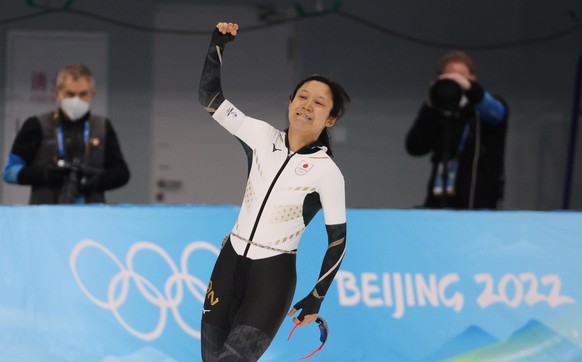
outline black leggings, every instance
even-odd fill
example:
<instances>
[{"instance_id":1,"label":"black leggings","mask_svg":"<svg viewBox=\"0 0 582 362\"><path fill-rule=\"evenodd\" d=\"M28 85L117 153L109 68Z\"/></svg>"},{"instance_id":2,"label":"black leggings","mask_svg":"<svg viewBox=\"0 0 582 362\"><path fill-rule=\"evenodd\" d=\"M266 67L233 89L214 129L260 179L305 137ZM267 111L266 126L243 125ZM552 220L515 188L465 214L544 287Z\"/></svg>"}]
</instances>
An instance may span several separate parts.
<instances>
[{"instance_id":1,"label":"black leggings","mask_svg":"<svg viewBox=\"0 0 582 362\"><path fill-rule=\"evenodd\" d=\"M237 255L229 240L223 247L216 262L207 291L202 319L203 325L209 325L222 331L223 337L222 343L235 328L244 326L260 332L269 340L261 345L263 349L260 354L264 352L275 336L291 306L296 284L296 256L292 254L283 254L268 258L255 260ZM205 345L204 327L202 332L203 350ZM244 344L240 347L229 345L229 348L245 348Z\"/></svg>"}]
</instances>

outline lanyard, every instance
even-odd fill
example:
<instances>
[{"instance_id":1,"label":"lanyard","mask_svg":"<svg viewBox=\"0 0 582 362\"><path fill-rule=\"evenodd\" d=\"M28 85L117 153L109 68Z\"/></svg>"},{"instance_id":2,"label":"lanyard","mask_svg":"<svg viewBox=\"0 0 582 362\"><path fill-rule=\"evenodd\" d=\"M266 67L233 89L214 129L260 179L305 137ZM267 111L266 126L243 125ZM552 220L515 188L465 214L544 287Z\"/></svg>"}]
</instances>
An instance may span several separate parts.
<instances>
[{"instance_id":1,"label":"lanyard","mask_svg":"<svg viewBox=\"0 0 582 362\"><path fill-rule=\"evenodd\" d=\"M466 144L466 142L468 138L470 127L469 123L468 121L465 125L458 147L458 154L459 154L463 151Z\"/></svg>"},{"instance_id":2,"label":"lanyard","mask_svg":"<svg viewBox=\"0 0 582 362\"><path fill-rule=\"evenodd\" d=\"M457 154L456 158L447 161L446 169L442 161L438 164L433 187L433 195L440 196L446 191L447 195L451 196L455 195L455 184L459 163L458 158L464 149L467 141L470 129L470 125L468 121L465 125L462 135L457 148ZM446 172L446 186L445 183L445 170Z\"/></svg>"},{"instance_id":3,"label":"lanyard","mask_svg":"<svg viewBox=\"0 0 582 362\"><path fill-rule=\"evenodd\" d=\"M57 150L59 159L65 159L66 152L65 151L64 138L64 134L62 126L62 120L59 119L56 126L57 140ZM85 150L85 156L88 152L89 147L89 140L90 130L89 119L84 124L83 138L84 142Z\"/></svg>"}]
</instances>

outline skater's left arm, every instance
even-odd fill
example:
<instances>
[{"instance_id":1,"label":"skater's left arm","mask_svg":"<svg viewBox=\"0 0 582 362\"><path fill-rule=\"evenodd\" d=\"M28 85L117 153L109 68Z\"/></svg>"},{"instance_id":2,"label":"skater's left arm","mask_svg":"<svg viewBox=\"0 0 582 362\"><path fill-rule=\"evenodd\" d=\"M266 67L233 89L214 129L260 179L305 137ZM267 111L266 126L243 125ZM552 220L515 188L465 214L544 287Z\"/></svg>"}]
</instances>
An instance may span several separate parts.
<instances>
[{"instance_id":1,"label":"skater's left arm","mask_svg":"<svg viewBox=\"0 0 582 362\"><path fill-rule=\"evenodd\" d=\"M324 257L319 277L314 288L304 299L294 305L288 316L293 316L297 310L301 310L299 316L293 319L294 323L302 325L315 321L324 298L340 266L346 251L346 223L334 225L326 225L326 229L328 234L328 247Z\"/></svg>"}]
</instances>

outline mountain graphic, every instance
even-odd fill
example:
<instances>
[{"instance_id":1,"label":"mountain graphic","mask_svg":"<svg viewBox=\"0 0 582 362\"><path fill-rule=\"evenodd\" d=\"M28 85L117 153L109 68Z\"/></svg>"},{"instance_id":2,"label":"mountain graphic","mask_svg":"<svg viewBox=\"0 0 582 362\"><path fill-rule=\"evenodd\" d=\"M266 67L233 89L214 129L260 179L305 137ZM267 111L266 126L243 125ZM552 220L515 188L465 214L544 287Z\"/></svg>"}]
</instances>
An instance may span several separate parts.
<instances>
[{"instance_id":1,"label":"mountain graphic","mask_svg":"<svg viewBox=\"0 0 582 362\"><path fill-rule=\"evenodd\" d=\"M520 361L582 361L582 350L577 346L553 330L537 320L530 320L525 326L513 333L507 341L503 344L502 349L513 354L526 354Z\"/></svg>"},{"instance_id":2,"label":"mountain graphic","mask_svg":"<svg viewBox=\"0 0 582 362\"><path fill-rule=\"evenodd\" d=\"M542 323L536 320L530 320L525 325L514 332L507 340L447 358L444 354L436 357L433 361L460 362L463 361L484 362L501 361L524 362L550 362L557 361L582 362L582 350L570 341ZM460 341L456 338L444 345L448 345L455 340Z\"/></svg>"},{"instance_id":3,"label":"mountain graphic","mask_svg":"<svg viewBox=\"0 0 582 362\"><path fill-rule=\"evenodd\" d=\"M103 359L101 362L177 362L174 359L164 354L163 352L149 346L136 351L130 355L121 357L113 356L109 356Z\"/></svg>"},{"instance_id":4,"label":"mountain graphic","mask_svg":"<svg viewBox=\"0 0 582 362\"><path fill-rule=\"evenodd\" d=\"M461 333L449 340L435 352L421 360L421 362L426 362L441 361L451 357L461 355L493 344L499 342L496 338L477 326L471 325Z\"/></svg>"}]
</instances>

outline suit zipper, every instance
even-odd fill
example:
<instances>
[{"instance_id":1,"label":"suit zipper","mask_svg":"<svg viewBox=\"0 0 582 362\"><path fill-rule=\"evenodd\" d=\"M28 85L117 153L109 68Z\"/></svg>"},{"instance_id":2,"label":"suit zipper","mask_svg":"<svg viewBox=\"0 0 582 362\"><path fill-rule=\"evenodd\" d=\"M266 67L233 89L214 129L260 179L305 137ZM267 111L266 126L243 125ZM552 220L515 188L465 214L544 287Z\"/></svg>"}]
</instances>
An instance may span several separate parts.
<instances>
[{"instance_id":1,"label":"suit zipper","mask_svg":"<svg viewBox=\"0 0 582 362\"><path fill-rule=\"evenodd\" d=\"M266 194L258 213L252 230L249 239L251 242L257 229L262 213L274 186L282 172L290 160L296 153L291 153L293 154L288 155L286 159L280 168L273 180ZM247 242L247 245L243 254L246 257L250 248L251 244Z\"/></svg>"}]
</instances>

